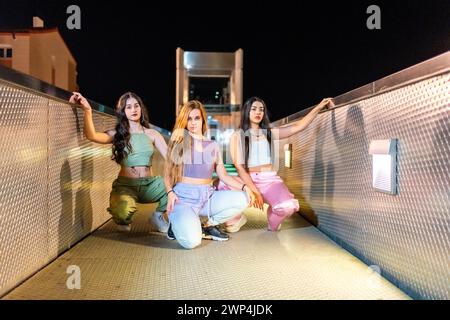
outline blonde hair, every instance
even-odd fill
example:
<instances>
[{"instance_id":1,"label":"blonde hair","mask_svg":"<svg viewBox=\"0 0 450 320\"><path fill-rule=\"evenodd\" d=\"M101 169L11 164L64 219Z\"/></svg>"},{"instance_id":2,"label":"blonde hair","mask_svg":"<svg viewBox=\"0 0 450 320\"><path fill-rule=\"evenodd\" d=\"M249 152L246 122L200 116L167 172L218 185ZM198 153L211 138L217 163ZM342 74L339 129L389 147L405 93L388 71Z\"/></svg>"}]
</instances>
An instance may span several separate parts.
<instances>
[{"instance_id":1,"label":"blonde hair","mask_svg":"<svg viewBox=\"0 0 450 320\"><path fill-rule=\"evenodd\" d=\"M196 100L192 100L185 103L181 108L176 120L168 146L167 159L165 166L165 175L173 186L180 180L183 174L183 168L184 160L188 157L190 159L192 139L187 130L188 119L190 112L196 109L199 110L202 118L202 132L203 136L208 130L207 123L206 112L202 103Z\"/></svg>"}]
</instances>

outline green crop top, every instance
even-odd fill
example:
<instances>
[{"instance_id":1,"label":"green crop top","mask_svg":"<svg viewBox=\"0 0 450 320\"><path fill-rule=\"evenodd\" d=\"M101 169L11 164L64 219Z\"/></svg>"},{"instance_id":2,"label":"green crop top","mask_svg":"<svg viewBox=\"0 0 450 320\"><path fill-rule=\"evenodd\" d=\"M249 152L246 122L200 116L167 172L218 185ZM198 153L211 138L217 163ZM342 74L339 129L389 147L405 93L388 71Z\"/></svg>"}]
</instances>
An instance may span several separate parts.
<instances>
[{"instance_id":1,"label":"green crop top","mask_svg":"<svg viewBox=\"0 0 450 320\"><path fill-rule=\"evenodd\" d=\"M150 138L144 133L131 133L130 142L132 148L132 152L128 153L128 149L126 146L125 150L129 155L123 160L122 165L127 167L144 166L151 166L151 162L154 149L153 144Z\"/></svg>"}]
</instances>

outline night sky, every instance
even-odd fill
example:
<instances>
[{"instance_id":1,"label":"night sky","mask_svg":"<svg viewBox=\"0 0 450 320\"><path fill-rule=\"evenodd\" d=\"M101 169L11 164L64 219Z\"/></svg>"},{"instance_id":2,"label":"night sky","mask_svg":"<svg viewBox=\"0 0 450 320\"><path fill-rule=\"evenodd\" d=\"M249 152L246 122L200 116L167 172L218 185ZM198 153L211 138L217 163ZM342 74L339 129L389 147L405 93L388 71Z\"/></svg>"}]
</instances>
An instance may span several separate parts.
<instances>
[{"instance_id":1,"label":"night sky","mask_svg":"<svg viewBox=\"0 0 450 320\"><path fill-rule=\"evenodd\" d=\"M336 96L450 50L450 1L336 1L332 3L317 1L288 2L274 1L265 3L258 1L184 1L182 5L174 1L158 2L127 0L117 4L107 1L8 1L0 0L0 28L17 28L30 27L35 13L44 19L46 27L57 27L77 60L78 84L82 93L89 98L112 107L120 95L126 91L133 91L142 97L149 110L151 123L170 130L174 124L175 96L175 48L180 47L187 51L223 51L232 52L239 48L244 49L244 99L257 94L266 101L273 121L318 103L322 97ZM81 9L81 30L68 30L66 26L66 7L76 3ZM366 27L367 7L376 3L381 9L381 30L370 30Z\"/></svg>"}]
</instances>

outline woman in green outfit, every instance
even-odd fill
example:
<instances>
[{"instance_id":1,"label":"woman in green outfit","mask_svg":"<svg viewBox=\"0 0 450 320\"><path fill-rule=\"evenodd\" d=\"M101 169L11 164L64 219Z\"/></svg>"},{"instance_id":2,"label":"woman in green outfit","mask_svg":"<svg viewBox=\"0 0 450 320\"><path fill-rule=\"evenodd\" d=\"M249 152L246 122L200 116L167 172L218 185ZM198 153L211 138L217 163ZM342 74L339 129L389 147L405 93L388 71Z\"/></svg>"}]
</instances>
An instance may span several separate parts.
<instances>
[{"instance_id":1,"label":"woman in green outfit","mask_svg":"<svg viewBox=\"0 0 450 320\"><path fill-rule=\"evenodd\" d=\"M115 129L104 132L96 132L92 116L92 109L89 103L80 93L74 92L69 101L80 104L84 112L84 133L87 139L94 142L104 144L112 144L112 160L116 161L121 167L118 177L113 183L110 198L110 205L108 209L119 231L129 231L133 216L137 210L136 203L160 203L152 216L151 221L160 232L167 232L168 224L165 214L167 202L167 196L163 180L160 176L153 176L151 166L152 156L156 147L165 159L167 151L167 145L163 137L158 131L149 128L149 123L146 109L141 100L136 94L129 92L122 95L118 100L115 111L118 120Z\"/></svg>"}]
</instances>

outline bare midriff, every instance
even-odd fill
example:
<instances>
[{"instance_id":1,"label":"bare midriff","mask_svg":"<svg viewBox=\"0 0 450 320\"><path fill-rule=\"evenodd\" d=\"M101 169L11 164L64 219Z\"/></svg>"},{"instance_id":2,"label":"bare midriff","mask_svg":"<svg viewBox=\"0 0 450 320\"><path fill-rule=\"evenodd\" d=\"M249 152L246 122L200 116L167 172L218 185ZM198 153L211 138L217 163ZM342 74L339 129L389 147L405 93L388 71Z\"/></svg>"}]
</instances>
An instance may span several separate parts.
<instances>
[{"instance_id":1,"label":"bare midriff","mask_svg":"<svg viewBox=\"0 0 450 320\"><path fill-rule=\"evenodd\" d=\"M248 171L251 172L261 172L274 171L272 165L270 164L265 164L267 165L262 165L248 168Z\"/></svg>"},{"instance_id":2,"label":"bare midriff","mask_svg":"<svg viewBox=\"0 0 450 320\"><path fill-rule=\"evenodd\" d=\"M118 175L121 176L131 178L138 178L149 177L153 176L152 167L150 166L141 166L129 167L121 166L121 169Z\"/></svg>"},{"instance_id":3,"label":"bare midriff","mask_svg":"<svg viewBox=\"0 0 450 320\"><path fill-rule=\"evenodd\" d=\"M204 179L198 178L184 177L183 175L180 182L190 184L207 185L212 183L212 179Z\"/></svg>"}]
</instances>

